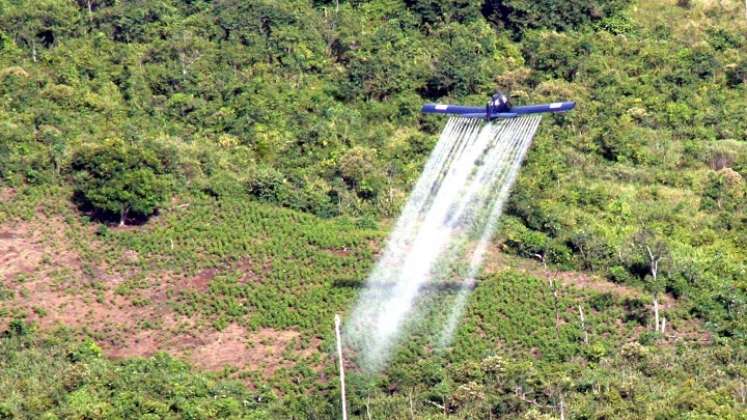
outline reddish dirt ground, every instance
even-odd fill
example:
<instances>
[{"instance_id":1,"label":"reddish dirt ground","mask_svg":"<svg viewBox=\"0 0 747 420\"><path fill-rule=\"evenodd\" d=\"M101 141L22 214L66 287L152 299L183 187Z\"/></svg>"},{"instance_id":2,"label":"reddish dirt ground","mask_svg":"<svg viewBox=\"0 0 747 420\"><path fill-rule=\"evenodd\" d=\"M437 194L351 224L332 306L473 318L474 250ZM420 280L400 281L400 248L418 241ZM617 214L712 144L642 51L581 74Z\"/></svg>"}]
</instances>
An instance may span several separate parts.
<instances>
[{"instance_id":1,"label":"reddish dirt ground","mask_svg":"<svg viewBox=\"0 0 747 420\"><path fill-rule=\"evenodd\" d=\"M215 331L208 320L183 316L170 309L167 296L170 290L187 289L204 292L218 272L215 268L203 270L193 277L186 278L166 272L127 293L117 293L117 287L129 280L125 275L110 272L104 267L92 267L86 275L79 258L65 236L66 226L62 220L49 219L42 222L20 222L0 226L0 285L15 297L3 303L11 308L14 314L24 314L45 330L63 326L90 333L110 357L148 356L163 351L182 357L205 370L220 370L226 367L260 372L271 376L278 368L291 367L294 362L286 358L288 350L295 360L308 357L318 350L319 341L315 340L304 350L298 350L299 333L295 331L266 329L251 332L237 324L231 324L221 331ZM243 272L242 281L260 281L246 260L235 268ZM139 256L128 250L122 257L123 262L137 262ZM0 329L8 320L0 320Z\"/></svg>"},{"instance_id":2,"label":"reddish dirt ground","mask_svg":"<svg viewBox=\"0 0 747 420\"><path fill-rule=\"evenodd\" d=\"M0 278L6 281L13 280L18 274L25 273L33 273L41 261L44 255L40 246L38 246L39 238L34 236L29 230L28 225L23 224L19 224L14 226L5 226L0 229Z\"/></svg>"},{"instance_id":3,"label":"reddish dirt ground","mask_svg":"<svg viewBox=\"0 0 747 420\"><path fill-rule=\"evenodd\" d=\"M14 198L16 194L16 190L12 188L0 188L0 202L10 201Z\"/></svg>"}]
</instances>

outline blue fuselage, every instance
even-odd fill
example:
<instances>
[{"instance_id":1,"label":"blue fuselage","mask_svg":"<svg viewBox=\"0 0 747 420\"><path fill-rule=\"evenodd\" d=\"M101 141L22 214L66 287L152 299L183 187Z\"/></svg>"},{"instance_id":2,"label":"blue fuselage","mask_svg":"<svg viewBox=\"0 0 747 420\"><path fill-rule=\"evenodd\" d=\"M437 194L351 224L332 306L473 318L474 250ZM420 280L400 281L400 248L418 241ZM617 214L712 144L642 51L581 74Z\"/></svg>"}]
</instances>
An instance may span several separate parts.
<instances>
[{"instance_id":1,"label":"blue fuselage","mask_svg":"<svg viewBox=\"0 0 747 420\"><path fill-rule=\"evenodd\" d=\"M490 120L498 118L511 118L521 115L539 113L551 113L566 112L572 110L575 106L575 102L560 102L519 106L507 106L500 108L489 103L486 107L457 105L437 104L430 103L423 106L421 112L427 113L448 114L470 118L484 118Z\"/></svg>"}]
</instances>

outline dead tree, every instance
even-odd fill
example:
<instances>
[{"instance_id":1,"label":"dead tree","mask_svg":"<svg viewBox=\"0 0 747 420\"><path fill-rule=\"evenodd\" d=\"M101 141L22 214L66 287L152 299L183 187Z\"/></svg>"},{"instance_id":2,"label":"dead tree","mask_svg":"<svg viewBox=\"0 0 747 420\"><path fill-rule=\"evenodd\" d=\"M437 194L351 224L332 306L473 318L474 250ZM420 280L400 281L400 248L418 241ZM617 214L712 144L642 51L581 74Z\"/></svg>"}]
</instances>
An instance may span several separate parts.
<instances>
[{"instance_id":1,"label":"dead tree","mask_svg":"<svg viewBox=\"0 0 747 420\"><path fill-rule=\"evenodd\" d=\"M585 316L583 310L582 305L578 305L579 313L580 318L581 328L583 332L584 342L585 346L589 344L589 337L585 324Z\"/></svg>"},{"instance_id":2,"label":"dead tree","mask_svg":"<svg viewBox=\"0 0 747 420\"><path fill-rule=\"evenodd\" d=\"M669 260L670 254L668 246L664 240L651 230L644 229L635 234L633 239L634 247L639 250L645 259L647 268L649 273L645 279L647 289L652 293L653 301L654 323L654 331L662 333L664 326L660 319L660 295L662 287L660 276L662 263Z\"/></svg>"},{"instance_id":3,"label":"dead tree","mask_svg":"<svg viewBox=\"0 0 747 420\"><path fill-rule=\"evenodd\" d=\"M542 262L545 274L548 278L548 284L552 292L553 298L553 303L555 315L555 324L556 338L559 339L560 337L559 329L560 325L559 306L559 293L554 273L552 274L549 272L545 256L544 254L539 254L533 254L537 258Z\"/></svg>"},{"instance_id":4,"label":"dead tree","mask_svg":"<svg viewBox=\"0 0 747 420\"><path fill-rule=\"evenodd\" d=\"M198 61L199 61L202 56L202 52L195 46L192 33L190 32L183 32L182 35L181 44L177 47L182 76L187 76L189 68Z\"/></svg>"},{"instance_id":5,"label":"dead tree","mask_svg":"<svg viewBox=\"0 0 747 420\"><path fill-rule=\"evenodd\" d=\"M658 275L658 267L661 260L662 256L658 254L654 254L651 248L647 245L646 248L649 258L650 271L652 278L653 283L657 283ZM655 317L655 331L659 332L660 328L659 327L660 323L659 319L659 302L658 291L654 290L653 293L654 317Z\"/></svg>"}]
</instances>

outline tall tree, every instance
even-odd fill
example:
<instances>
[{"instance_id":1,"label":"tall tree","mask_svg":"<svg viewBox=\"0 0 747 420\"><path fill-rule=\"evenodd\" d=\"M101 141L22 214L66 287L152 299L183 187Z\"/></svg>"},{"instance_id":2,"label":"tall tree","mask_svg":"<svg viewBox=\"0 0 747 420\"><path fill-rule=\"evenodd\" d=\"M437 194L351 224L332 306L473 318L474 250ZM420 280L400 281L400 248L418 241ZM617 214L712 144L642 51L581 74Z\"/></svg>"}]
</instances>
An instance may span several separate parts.
<instances>
[{"instance_id":1,"label":"tall tree","mask_svg":"<svg viewBox=\"0 0 747 420\"><path fill-rule=\"evenodd\" d=\"M74 155L71 167L76 185L76 191L85 203L104 213L118 216L120 226L124 226L130 214L149 216L164 202L169 193L171 181L169 162L164 149L160 149L150 144L129 144L121 140L115 139L98 144L84 147Z\"/></svg>"},{"instance_id":2,"label":"tall tree","mask_svg":"<svg viewBox=\"0 0 747 420\"><path fill-rule=\"evenodd\" d=\"M12 35L18 44L27 48L31 51L32 60L37 63L40 49L54 45L59 39L76 31L80 18L79 10L70 2L62 0L41 0L32 2L28 1L8 2L0 8L0 27Z\"/></svg>"}]
</instances>

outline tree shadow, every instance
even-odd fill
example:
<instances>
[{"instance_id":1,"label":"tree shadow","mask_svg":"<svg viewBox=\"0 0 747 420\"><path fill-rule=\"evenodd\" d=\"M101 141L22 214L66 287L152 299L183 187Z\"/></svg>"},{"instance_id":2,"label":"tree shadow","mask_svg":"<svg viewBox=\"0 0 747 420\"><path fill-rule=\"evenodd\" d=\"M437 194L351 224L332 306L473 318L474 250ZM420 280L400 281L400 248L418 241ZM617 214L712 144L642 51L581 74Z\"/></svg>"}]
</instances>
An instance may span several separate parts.
<instances>
[{"instance_id":1,"label":"tree shadow","mask_svg":"<svg viewBox=\"0 0 747 420\"><path fill-rule=\"evenodd\" d=\"M366 284L365 280L353 279L335 279L333 282L333 287L338 288L365 289L378 289L382 290L391 289L395 287L397 283L393 282L381 283L372 285ZM461 290L466 286L460 281L442 281L444 282L430 283L421 286L421 290L434 292L445 291L452 292ZM474 290L477 285L476 282L469 286L469 290Z\"/></svg>"}]
</instances>

